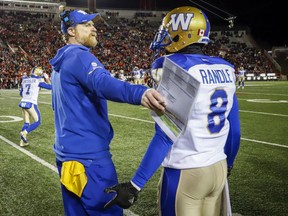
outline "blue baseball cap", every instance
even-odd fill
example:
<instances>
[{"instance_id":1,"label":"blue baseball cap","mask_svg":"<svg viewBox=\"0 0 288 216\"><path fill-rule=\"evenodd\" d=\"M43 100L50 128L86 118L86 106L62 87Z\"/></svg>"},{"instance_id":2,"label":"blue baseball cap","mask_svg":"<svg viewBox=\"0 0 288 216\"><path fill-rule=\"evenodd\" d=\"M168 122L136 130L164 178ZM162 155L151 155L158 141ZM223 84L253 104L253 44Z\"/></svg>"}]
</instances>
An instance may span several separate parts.
<instances>
[{"instance_id":1,"label":"blue baseball cap","mask_svg":"<svg viewBox=\"0 0 288 216\"><path fill-rule=\"evenodd\" d=\"M77 25L78 24L85 23L89 21L94 20L95 18L100 16L100 14L98 13L93 14L89 14L82 10L74 10L72 11L64 11L64 12L60 14L61 20L62 18L61 26L61 30L63 34L67 34L67 30L69 27L73 27Z\"/></svg>"}]
</instances>

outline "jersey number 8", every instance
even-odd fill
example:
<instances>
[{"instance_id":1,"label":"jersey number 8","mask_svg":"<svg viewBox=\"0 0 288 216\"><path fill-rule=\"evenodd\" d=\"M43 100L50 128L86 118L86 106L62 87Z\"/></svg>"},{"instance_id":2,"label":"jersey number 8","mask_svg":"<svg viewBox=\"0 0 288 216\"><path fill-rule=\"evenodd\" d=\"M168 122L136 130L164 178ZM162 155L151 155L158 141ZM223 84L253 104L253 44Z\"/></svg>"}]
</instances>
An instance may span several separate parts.
<instances>
[{"instance_id":1,"label":"jersey number 8","mask_svg":"<svg viewBox=\"0 0 288 216\"><path fill-rule=\"evenodd\" d=\"M225 113L227 109L227 102L228 104L227 93L222 89L217 89L212 95L210 99L211 99L211 101L210 108L212 112L208 115L208 128L211 134L212 133L216 133L220 132L224 125L225 121ZM216 119L218 116L218 120L216 123ZM222 100L222 104L221 102Z\"/></svg>"}]
</instances>

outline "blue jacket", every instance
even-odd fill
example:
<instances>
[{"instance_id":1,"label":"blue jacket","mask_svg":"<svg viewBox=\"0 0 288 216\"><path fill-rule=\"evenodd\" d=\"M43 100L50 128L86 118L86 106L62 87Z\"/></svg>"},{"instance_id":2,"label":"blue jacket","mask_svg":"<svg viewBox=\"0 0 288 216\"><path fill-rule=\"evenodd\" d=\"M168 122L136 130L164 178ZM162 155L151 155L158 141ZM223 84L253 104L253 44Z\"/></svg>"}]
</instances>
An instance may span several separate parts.
<instances>
[{"instance_id":1,"label":"blue jacket","mask_svg":"<svg viewBox=\"0 0 288 216\"><path fill-rule=\"evenodd\" d=\"M79 45L67 45L57 51L56 55L50 62L53 68L52 77L52 104L54 112L55 128L55 139L54 150L58 159L62 161L71 160L91 160L108 156L111 156L109 152L109 146L110 142L113 137L113 130L108 118L107 100L132 104L140 106L143 93L148 88L141 85L132 85L128 82L124 82L110 76L110 74L93 54L89 50L87 47Z\"/></svg>"}]
</instances>

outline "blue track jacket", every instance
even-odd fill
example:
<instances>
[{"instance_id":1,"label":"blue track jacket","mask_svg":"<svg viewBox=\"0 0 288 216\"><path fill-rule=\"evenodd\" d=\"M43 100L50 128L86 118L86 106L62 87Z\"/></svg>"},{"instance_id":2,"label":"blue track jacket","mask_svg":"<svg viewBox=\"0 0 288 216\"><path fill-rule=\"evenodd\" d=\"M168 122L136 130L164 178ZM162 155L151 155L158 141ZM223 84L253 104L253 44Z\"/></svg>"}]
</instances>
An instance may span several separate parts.
<instances>
[{"instance_id":1,"label":"blue track jacket","mask_svg":"<svg viewBox=\"0 0 288 216\"><path fill-rule=\"evenodd\" d=\"M110 74L93 54L89 50L87 47L79 45L67 45L57 51L56 55L50 62L53 68L52 77L52 104L54 112L55 126L55 139L54 150L58 159L62 161L72 160L85 161L110 156L109 149L110 142L113 137L113 130L108 118L107 100L132 104L140 106L143 93L147 90L147 87L140 85L133 85L127 82L124 82L110 76Z\"/></svg>"}]
</instances>

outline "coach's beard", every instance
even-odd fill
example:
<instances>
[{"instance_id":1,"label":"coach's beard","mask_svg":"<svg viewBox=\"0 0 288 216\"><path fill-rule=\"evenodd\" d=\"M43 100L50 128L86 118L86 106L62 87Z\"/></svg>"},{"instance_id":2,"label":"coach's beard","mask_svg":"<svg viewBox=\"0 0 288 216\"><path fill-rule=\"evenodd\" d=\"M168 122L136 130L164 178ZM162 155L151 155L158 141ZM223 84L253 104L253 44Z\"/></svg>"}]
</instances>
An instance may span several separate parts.
<instances>
[{"instance_id":1,"label":"coach's beard","mask_svg":"<svg viewBox=\"0 0 288 216\"><path fill-rule=\"evenodd\" d=\"M88 48L92 48L97 47L95 46L99 43L98 42L96 38L96 36L88 35L90 36L88 36L84 38L83 37L81 38L77 38L76 41L80 44Z\"/></svg>"},{"instance_id":2,"label":"coach's beard","mask_svg":"<svg viewBox=\"0 0 288 216\"><path fill-rule=\"evenodd\" d=\"M98 44L98 42L96 38L96 34L95 36L93 35L88 35L90 36L86 38L88 39L84 42L84 46L88 47L93 48Z\"/></svg>"}]
</instances>

